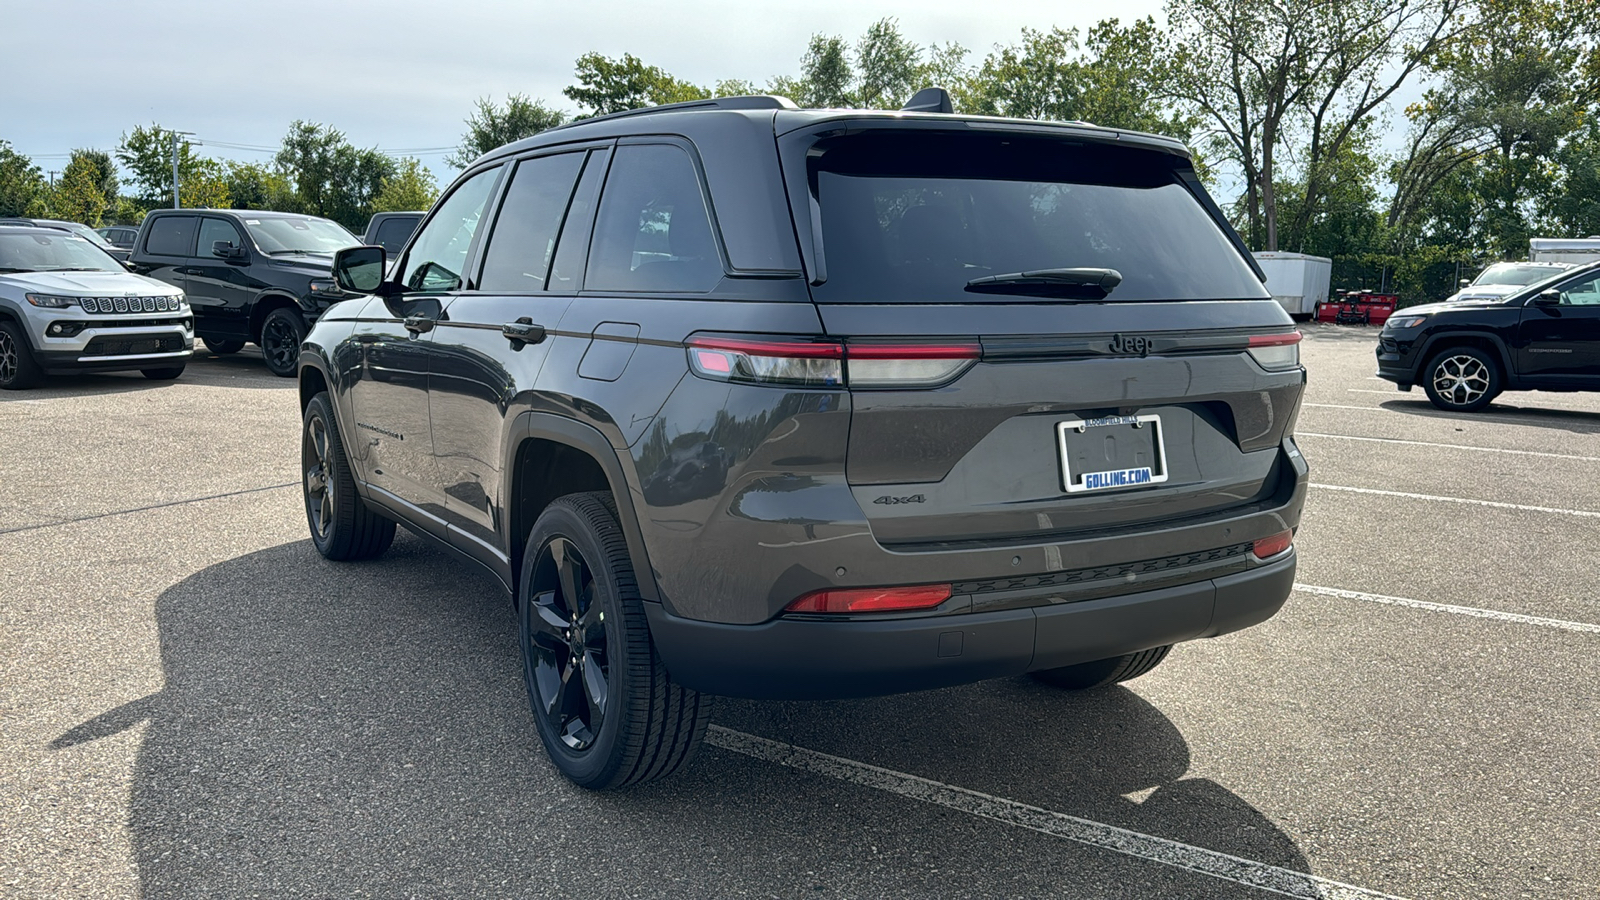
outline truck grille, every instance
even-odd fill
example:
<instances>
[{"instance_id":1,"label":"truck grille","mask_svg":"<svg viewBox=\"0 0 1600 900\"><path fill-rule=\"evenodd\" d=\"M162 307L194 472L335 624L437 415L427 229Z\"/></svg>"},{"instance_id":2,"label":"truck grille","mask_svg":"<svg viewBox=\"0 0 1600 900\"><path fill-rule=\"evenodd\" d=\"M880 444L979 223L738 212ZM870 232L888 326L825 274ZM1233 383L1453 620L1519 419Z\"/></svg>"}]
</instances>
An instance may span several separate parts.
<instances>
[{"instance_id":1,"label":"truck grille","mask_svg":"<svg viewBox=\"0 0 1600 900\"><path fill-rule=\"evenodd\" d=\"M79 298L80 305L85 312L96 314L167 312L177 311L180 307L178 296L158 296L154 297L87 297Z\"/></svg>"},{"instance_id":2,"label":"truck grille","mask_svg":"<svg viewBox=\"0 0 1600 900\"><path fill-rule=\"evenodd\" d=\"M1251 549L1252 544L1247 542L1216 549L1144 561L1026 576L959 583L952 586L953 594L978 594L999 591L1023 590L1032 588L1068 586L1126 577L1132 575L1140 576L1240 557Z\"/></svg>"},{"instance_id":3,"label":"truck grille","mask_svg":"<svg viewBox=\"0 0 1600 900\"><path fill-rule=\"evenodd\" d=\"M129 337L97 338L91 341L81 353L82 357L140 355L173 352L179 352L185 349L184 340L180 335L134 335Z\"/></svg>"}]
</instances>

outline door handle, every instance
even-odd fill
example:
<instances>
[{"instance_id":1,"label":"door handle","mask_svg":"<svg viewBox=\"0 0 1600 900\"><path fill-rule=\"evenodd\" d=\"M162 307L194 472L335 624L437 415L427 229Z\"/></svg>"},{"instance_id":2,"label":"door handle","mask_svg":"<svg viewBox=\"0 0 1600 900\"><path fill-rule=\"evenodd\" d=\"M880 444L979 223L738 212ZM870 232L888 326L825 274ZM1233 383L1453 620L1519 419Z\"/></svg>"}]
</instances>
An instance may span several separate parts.
<instances>
[{"instance_id":1,"label":"door handle","mask_svg":"<svg viewBox=\"0 0 1600 900\"><path fill-rule=\"evenodd\" d=\"M420 315L407 316L402 322L405 329L415 335L419 335L433 330L436 323L435 319Z\"/></svg>"},{"instance_id":2,"label":"door handle","mask_svg":"<svg viewBox=\"0 0 1600 900\"><path fill-rule=\"evenodd\" d=\"M502 324L502 333L511 343L513 350L521 350L524 345L541 343L546 338L546 329L541 325L534 324L530 317L522 317L513 323Z\"/></svg>"}]
</instances>

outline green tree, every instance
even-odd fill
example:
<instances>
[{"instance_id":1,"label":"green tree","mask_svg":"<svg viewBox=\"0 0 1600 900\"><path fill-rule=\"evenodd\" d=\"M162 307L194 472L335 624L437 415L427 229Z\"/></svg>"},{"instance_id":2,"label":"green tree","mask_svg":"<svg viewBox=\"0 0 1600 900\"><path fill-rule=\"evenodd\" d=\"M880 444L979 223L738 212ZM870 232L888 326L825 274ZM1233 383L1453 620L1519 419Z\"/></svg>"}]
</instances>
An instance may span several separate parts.
<instances>
[{"instance_id":1,"label":"green tree","mask_svg":"<svg viewBox=\"0 0 1600 900\"><path fill-rule=\"evenodd\" d=\"M40 211L48 191L48 185L40 168L32 163L31 159L15 152L8 141L0 140L0 215L7 216L29 215Z\"/></svg>"},{"instance_id":2,"label":"green tree","mask_svg":"<svg viewBox=\"0 0 1600 900\"><path fill-rule=\"evenodd\" d=\"M225 164L225 179L228 196L233 207L239 209L292 212L301 212L292 184L284 174L268 166L257 163L230 162Z\"/></svg>"},{"instance_id":3,"label":"green tree","mask_svg":"<svg viewBox=\"0 0 1600 900\"><path fill-rule=\"evenodd\" d=\"M1590 118L1582 130L1569 138L1557 153L1555 159L1558 176L1554 189L1547 193L1541 205L1541 212L1549 236L1581 237L1600 234L1600 121Z\"/></svg>"},{"instance_id":4,"label":"green tree","mask_svg":"<svg viewBox=\"0 0 1600 900\"><path fill-rule=\"evenodd\" d=\"M172 201L172 152L174 132L153 123L147 128L142 125L123 135L115 154L117 159L129 173L135 190L134 198L146 208L170 206ZM179 135L178 156L180 182L189 178L204 159L193 150L195 145Z\"/></svg>"},{"instance_id":5,"label":"green tree","mask_svg":"<svg viewBox=\"0 0 1600 900\"><path fill-rule=\"evenodd\" d=\"M293 183L300 211L334 220L352 229L361 229L370 217L373 203L385 179L395 176L398 167L394 160L373 149L359 149L353 146L339 130L298 120L293 122L274 161L279 171Z\"/></svg>"},{"instance_id":6,"label":"green tree","mask_svg":"<svg viewBox=\"0 0 1600 900\"><path fill-rule=\"evenodd\" d=\"M82 159L86 165L91 166L100 191L107 201L106 207L102 212L103 216L111 215L118 199L120 187L116 164L110 153L95 149L74 149L72 153L72 163Z\"/></svg>"},{"instance_id":7,"label":"green tree","mask_svg":"<svg viewBox=\"0 0 1600 900\"><path fill-rule=\"evenodd\" d=\"M1024 27L1019 43L998 47L986 57L974 75L963 99L963 106L976 113L1020 118L1065 121L1080 118L1082 88L1077 70L1078 37L1075 29L1065 30L1054 28L1047 32Z\"/></svg>"},{"instance_id":8,"label":"green tree","mask_svg":"<svg viewBox=\"0 0 1600 900\"><path fill-rule=\"evenodd\" d=\"M1539 199L1553 192L1560 180L1552 163L1566 138L1576 132L1598 98L1594 74L1600 62L1594 42L1595 10L1592 0L1478 0L1479 22L1467 36L1438 55L1437 68L1444 81L1442 89L1458 100L1450 107L1481 146L1478 186L1484 192L1487 252L1503 256L1525 253Z\"/></svg>"},{"instance_id":9,"label":"green tree","mask_svg":"<svg viewBox=\"0 0 1600 900\"><path fill-rule=\"evenodd\" d=\"M563 124L569 119L566 113L547 107L542 100L531 100L523 94L510 94L503 109L488 98L481 98L476 102L475 111L465 121L468 130L462 135L459 149L445 160L448 165L463 169L480 156L502 146Z\"/></svg>"},{"instance_id":10,"label":"green tree","mask_svg":"<svg viewBox=\"0 0 1600 900\"><path fill-rule=\"evenodd\" d=\"M857 87L855 93L855 105L865 108L900 108L922 85L922 48L905 37L899 30L897 20L885 17L872 24L856 45Z\"/></svg>"},{"instance_id":11,"label":"green tree","mask_svg":"<svg viewBox=\"0 0 1600 900\"><path fill-rule=\"evenodd\" d=\"M848 55L848 47L842 37L814 34L802 59L800 79L796 85L798 92L793 98L803 106L814 108L837 108L854 106L855 102L851 89L854 74Z\"/></svg>"},{"instance_id":12,"label":"green tree","mask_svg":"<svg viewBox=\"0 0 1600 900\"><path fill-rule=\"evenodd\" d=\"M580 118L603 115L647 106L711 98L710 90L678 79L658 67L646 65L640 59L628 53L614 60L593 51L578 58L575 65L575 84L563 89L563 94L579 105L588 109Z\"/></svg>"},{"instance_id":13,"label":"green tree","mask_svg":"<svg viewBox=\"0 0 1600 900\"><path fill-rule=\"evenodd\" d=\"M62 172L61 180L50 191L49 209L53 217L99 227L108 204L107 197L103 190L101 173L93 160L82 154L75 154Z\"/></svg>"},{"instance_id":14,"label":"green tree","mask_svg":"<svg viewBox=\"0 0 1600 900\"><path fill-rule=\"evenodd\" d=\"M224 164L214 159L203 157L197 159L180 183L180 203L185 208L201 208L224 209L231 208L233 204L229 191L228 174Z\"/></svg>"},{"instance_id":15,"label":"green tree","mask_svg":"<svg viewBox=\"0 0 1600 900\"><path fill-rule=\"evenodd\" d=\"M400 160L396 174L385 179L372 205L372 212L427 210L432 206L439 193L434 177L417 159L408 157Z\"/></svg>"}]
</instances>

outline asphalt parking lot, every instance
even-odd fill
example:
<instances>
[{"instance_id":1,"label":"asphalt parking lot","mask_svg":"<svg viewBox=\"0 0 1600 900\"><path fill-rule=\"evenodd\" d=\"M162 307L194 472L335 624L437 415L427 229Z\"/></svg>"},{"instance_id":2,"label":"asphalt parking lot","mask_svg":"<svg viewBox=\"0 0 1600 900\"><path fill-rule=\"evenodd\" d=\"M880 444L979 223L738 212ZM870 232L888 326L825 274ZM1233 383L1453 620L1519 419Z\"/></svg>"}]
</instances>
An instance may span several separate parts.
<instances>
[{"instance_id":1,"label":"asphalt parking lot","mask_svg":"<svg viewBox=\"0 0 1600 900\"><path fill-rule=\"evenodd\" d=\"M327 563L309 546L298 486L298 411L293 381L269 376L255 353L197 359L178 383L149 383L136 374L76 378L0 399L0 896L14 897L1109 897L1544 898L1600 896L1600 477L1600 395L1506 394L1484 415L1448 415L1371 377L1373 330L1308 326L1303 355L1312 379L1297 428L1314 480L1300 537L1300 588L1277 618L1237 635L1180 645L1158 670L1125 686L1074 696L1020 678L897 697L812 704L720 701L710 743L683 776L621 794L593 795L566 784L545 761L526 705L511 611L494 585L403 532L384 560L358 566Z\"/></svg>"}]
</instances>

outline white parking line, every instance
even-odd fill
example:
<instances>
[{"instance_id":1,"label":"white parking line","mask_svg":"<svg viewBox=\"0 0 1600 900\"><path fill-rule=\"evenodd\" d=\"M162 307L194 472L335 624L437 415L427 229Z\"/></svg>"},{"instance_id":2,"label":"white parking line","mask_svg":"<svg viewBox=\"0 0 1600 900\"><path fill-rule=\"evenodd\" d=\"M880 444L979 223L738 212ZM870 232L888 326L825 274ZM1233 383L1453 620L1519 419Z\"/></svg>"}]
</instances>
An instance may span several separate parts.
<instances>
[{"instance_id":1,"label":"white parking line","mask_svg":"<svg viewBox=\"0 0 1600 900\"><path fill-rule=\"evenodd\" d=\"M1343 440L1429 447L1481 452L1497 453L1579 461L1600 462L1600 457L1581 456L1546 452L1472 446L1388 438L1380 438L1312 432L1296 431L1295 438L1312 437Z\"/></svg>"},{"instance_id":2,"label":"white parking line","mask_svg":"<svg viewBox=\"0 0 1600 900\"><path fill-rule=\"evenodd\" d=\"M1524 615L1480 608L1437 603L1341 589L1295 583L1293 589L1304 593L1364 601L1481 618L1505 622L1538 626L1582 633L1600 634L1600 625Z\"/></svg>"},{"instance_id":3,"label":"white parking line","mask_svg":"<svg viewBox=\"0 0 1600 900\"><path fill-rule=\"evenodd\" d=\"M1516 504L1475 499L1383 490L1348 486L1311 483L1309 487L1317 489L1438 502L1447 502L1495 508L1567 515L1588 518L1600 518L1600 512L1594 511L1555 508Z\"/></svg>"},{"instance_id":4,"label":"white parking line","mask_svg":"<svg viewBox=\"0 0 1600 900\"><path fill-rule=\"evenodd\" d=\"M712 725L706 741L720 748L784 766L883 791L976 816L1286 896L1324 900L1399 900L1391 895L1159 837L1149 835L801 747Z\"/></svg>"}]
</instances>

